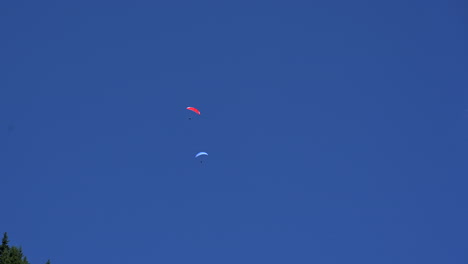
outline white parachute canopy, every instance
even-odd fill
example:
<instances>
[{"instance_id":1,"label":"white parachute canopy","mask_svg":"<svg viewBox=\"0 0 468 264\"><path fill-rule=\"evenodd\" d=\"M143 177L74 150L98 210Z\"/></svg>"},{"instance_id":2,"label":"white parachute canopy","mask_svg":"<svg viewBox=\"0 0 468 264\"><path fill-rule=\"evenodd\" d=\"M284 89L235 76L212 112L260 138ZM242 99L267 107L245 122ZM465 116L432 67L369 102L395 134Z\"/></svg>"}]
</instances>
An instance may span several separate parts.
<instances>
[{"instance_id":1,"label":"white parachute canopy","mask_svg":"<svg viewBox=\"0 0 468 264\"><path fill-rule=\"evenodd\" d=\"M195 158L199 158L197 157L204 155L208 156L208 153L204 152L200 152L196 154Z\"/></svg>"}]
</instances>

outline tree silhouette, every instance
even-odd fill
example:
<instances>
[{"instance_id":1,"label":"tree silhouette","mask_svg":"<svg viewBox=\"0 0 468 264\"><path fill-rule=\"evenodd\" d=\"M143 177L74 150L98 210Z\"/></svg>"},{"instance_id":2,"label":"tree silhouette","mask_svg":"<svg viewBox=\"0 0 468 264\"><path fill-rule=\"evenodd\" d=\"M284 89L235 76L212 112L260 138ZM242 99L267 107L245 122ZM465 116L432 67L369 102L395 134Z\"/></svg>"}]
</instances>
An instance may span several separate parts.
<instances>
[{"instance_id":1,"label":"tree silhouette","mask_svg":"<svg viewBox=\"0 0 468 264\"><path fill-rule=\"evenodd\" d=\"M24 255L21 247L12 246L12 247L8 246L9 242L7 233L5 232L2 240L2 244L0 246L0 264L30 264L27 259ZM46 264L51 264L49 259Z\"/></svg>"}]
</instances>

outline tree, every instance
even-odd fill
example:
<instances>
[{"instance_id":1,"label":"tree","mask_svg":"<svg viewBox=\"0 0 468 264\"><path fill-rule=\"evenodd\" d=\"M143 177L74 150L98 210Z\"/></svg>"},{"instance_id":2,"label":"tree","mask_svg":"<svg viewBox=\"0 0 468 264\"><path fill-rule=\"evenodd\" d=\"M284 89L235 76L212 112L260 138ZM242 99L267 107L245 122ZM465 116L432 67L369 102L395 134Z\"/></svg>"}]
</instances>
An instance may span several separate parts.
<instances>
[{"instance_id":1,"label":"tree","mask_svg":"<svg viewBox=\"0 0 468 264\"><path fill-rule=\"evenodd\" d=\"M10 247L8 244L9 242L8 237L6 232L5 232L2 240L2 244L0 246L0 264L30 264L27 259L23 254L22 248L14 246ZM49 259L46 264L51 264Z\"/></svg>"},{"instance_id":2,"label":"tree","mask_svg":"<svg viewBox=\"0 0 468 264\"><path fill-rule=\"evenodd\" d=\"M24 255L23 256L22 248L14 247L14 246L10 248L9 257L7 260L10 261L4 264L29 264L29 263Z\"/></svg>"},{"instance_id":3,"label":"tree","mask_svg":"<svg viewBox=\"0 0 468 264\"><path fill-rule=\"evenodd\" d=\"M5 232L2 240L2 244L0 246L0 257L4 251L9 249L8 242L9 244L8 236L6 232Z\"/></svg>"}]
</instances>

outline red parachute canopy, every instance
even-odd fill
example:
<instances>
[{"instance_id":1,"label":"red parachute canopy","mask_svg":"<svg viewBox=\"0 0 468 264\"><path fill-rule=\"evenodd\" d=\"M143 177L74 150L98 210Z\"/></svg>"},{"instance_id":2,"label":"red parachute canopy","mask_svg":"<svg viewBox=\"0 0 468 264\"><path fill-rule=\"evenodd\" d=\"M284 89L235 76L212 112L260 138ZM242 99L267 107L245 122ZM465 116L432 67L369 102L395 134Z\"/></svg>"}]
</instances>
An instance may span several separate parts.
<instances>
[{"instance_id":1,"label":"red parachute canopy","mask_svg":"<svg viewBox=\"0 0 468 264\"><path fill-rule=\"evenodd\" d=\"M187 109L192 111L198 114L199 116L201 114L199 110L193 107L187 107Z\"/></svg>"}]
</instances>

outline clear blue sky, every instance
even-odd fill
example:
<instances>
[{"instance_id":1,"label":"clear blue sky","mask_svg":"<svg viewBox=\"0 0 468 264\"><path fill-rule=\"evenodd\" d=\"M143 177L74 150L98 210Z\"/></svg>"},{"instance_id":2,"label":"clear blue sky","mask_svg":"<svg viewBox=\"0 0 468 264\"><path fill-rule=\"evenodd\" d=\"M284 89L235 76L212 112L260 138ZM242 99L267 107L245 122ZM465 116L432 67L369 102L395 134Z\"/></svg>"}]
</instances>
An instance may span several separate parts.
<instances>
[{"instance_id":1,"label":"clear blue sky","mask_svg":"<svg viewBox=\"0 0 468 264\"><path fill-rule=\"evenodd\" d=\"M467 2L462 0L320 1L116 1L16 1L0 2L0 122L1 232L8 231L13 245L21 245L32 264L45 262L74 264L89 263L238 264L279 263L361 264L468 263L468 191L468 66ZM188 120L187 105L200 108L202 116ZM211 155L200 165L193 155L204 150Z\"/></svg>"}]
</instances>

